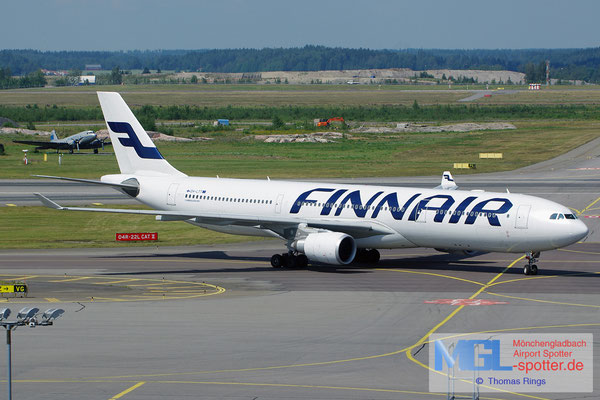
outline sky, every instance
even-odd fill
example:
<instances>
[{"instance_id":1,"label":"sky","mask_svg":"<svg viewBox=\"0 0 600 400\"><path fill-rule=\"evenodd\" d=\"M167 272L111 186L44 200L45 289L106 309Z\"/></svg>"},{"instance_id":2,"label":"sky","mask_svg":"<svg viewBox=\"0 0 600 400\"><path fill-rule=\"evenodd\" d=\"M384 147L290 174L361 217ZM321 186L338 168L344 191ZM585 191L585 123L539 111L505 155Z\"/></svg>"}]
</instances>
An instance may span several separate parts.
<instances>
[{"instance_id":1,"label":"sky","mask_svg":"<svg viewBox=\"0 0 600 400\"><path fill-rule=\"evenodd\" d=\"M125 50L298 47L309 44L339 47L382 49L427 48L452 49L498 49L599 47L600 37L597 19L600 14L600 0L501 0L377 0L365 1L343 0L49 0L3 0L0 28L0 49L75 50Z\"/></svg>"}]
</instances>

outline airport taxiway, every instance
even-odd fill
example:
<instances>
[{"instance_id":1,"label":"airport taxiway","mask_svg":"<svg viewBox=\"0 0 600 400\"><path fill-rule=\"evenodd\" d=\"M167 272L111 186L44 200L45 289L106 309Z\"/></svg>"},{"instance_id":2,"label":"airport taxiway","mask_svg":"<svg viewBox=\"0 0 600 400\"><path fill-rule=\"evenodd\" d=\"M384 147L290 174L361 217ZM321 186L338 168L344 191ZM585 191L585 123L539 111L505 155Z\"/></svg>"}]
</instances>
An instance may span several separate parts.
<instances>
[{"instance_id":1,"label":"airport taxiway","mask_svg":"<svg viewBox=\"0 0 600 400\"><path fill-rule=\"evenodd\" d=\"M566 249L543 253L538 276L523 276L521 268L524 262L520 255L491 253L468 258L422 249L384 251L378 267L356 266L340 268L312 266L305 270L276 270L268 265L269 256L280 248L279 242L268 241L236 245L187 248L66 250L48 251L2 251L0 259L3 269L1 279L26 280L31 297L3 300L16 310L26 304L47 307L63 306L68 312L52 328L21 328L13 335L13 363L14 389L22 398L109 399L134 388L120 397L126 399L168 398L353 399L436 399L442 395L428 393L427 370L418 363L427 363L427 335L434 332L589 332L600 335L599 310L600 244L578 244ZM508 393L489 393L481 398L516 399L527 397ZM536 398L563 398L561 394L536 394ZM446 304L455 299L467 299L471 305Z\"/></svg>"}]
</instances>

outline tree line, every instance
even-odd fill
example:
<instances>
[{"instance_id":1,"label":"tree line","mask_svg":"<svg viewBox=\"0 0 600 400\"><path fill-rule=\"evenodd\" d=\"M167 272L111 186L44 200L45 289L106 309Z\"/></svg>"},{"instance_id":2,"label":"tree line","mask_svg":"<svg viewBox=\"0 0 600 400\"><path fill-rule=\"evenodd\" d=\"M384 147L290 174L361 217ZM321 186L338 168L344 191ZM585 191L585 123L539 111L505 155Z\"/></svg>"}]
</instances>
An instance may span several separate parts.
<instances>
[{"instance_id":1,"label":"tree line","mask_svg":"<svg viewBox=\"0 0 600 400\"><path fill-rule=\"evenodd\" d=\"M124 70L138 69L219 72L257 72L282 70L289 71L308 71L354 69L407 68L415 70L440 69L469 69L525 71L528 64L537 66L550 59L551 77L561 79L576 79L592 82L600 82L600 48L570 49L546 49L486 50L480 49L464 50L420 49L384 50L337 48L309 45L296 48L230 49L193 50L119 51L66 51L0 50L0 67L9 68L17 75L25 75L41 68L53 70L83 70L86 64L101 64L104 70L110 70L118 66Z\"/></svg>"},{"instance_id":2,"label":"tree line","mask_svg":"<svg viewBox=\"0 0 600 400\"><path fill-rule=\"evenodd\" d=\"M285 122L312 120L316 118L342 117L347 120L357 121L465 121L535 119L577 119L581 120L600 119L600 106L592 105L507 105L448 105L420 106L416 101L410 106L353 106L349 107L327 106L243 107L239 106L215 107L179 106L157 106L147 105L132 109L140 121L171 120L184 120L188 121L213 120L220 118L227 118L233 121L256 120L272 120L275 116ZM81 107L43 106L32 105L28 106L0 106L0 115L18 122L60 121L102 120L103 116L100 107Z\"/></svg>"},{"instance_id":3,"label":"tree line","mask_svg":"<svg viewBox=\"0 0 600 400\"><path fill-rule=\"evenodd\" d=\"M19 77L14 77L9 67L4 68L0 68L0 89L26 88L31 87L41 87L45 86L47 82L43 73L39 69L23 76Z\"/></svg>"}]
</instances>

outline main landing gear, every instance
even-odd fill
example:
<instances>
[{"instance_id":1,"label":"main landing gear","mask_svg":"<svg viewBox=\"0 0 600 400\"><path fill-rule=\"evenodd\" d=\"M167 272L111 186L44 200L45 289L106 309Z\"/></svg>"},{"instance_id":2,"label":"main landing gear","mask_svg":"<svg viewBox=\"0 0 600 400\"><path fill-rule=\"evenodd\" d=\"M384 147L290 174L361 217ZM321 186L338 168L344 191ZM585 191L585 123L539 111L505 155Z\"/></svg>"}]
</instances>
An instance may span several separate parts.
<instances>
[{"instance_id":1,"label":"main landing gear","mask_svg":"<svg viewBox=\"0 0 600 400\"><path fill-rule=\"evenodd\" d=\"M295 254L292 252L288 252L290 253L276 254L271 257L271 263L272 267L277 268L306 268L308 265L308 258L303 254Z\"/></svg>"},{"instance_id":2,"label":"main landing gear","mask_svg":"<svg viewBox=\"0 0 600 400\"><path fill-rule=\"evenodd\" d=\"M538 268L536 264L535 264L538 260L539 262L540 252L530 252L526 257L527 261L528 259L528 264L525 265L523 271L525 275L537 275L538 271Z\"/></svg>"},{"instance_id":3,"label":"main landing gear","mask_svg":"<svg viewBox=\"0 0 600 400\"><path fill-rule=\"evenodd\" d=\"M275 268L290 268L288 269L305 268L308 266L308 259L306 255L292 251L288 252L289 253L276 254L271 257L271 265ZM354 261L358 263L377 264L380 259L380 254L378 250L374 249L358 249Z\"/></svg>"},{"instance_id":4,"label":"main landing gear","mask_svg":"<svg viewBox=\"0 0 600 400\"><path fill-rule=\"evenodd\" d=\"M372 264L377 264L380 259L380 254L378 250L374 249L358 249L355 257L353 262Z\"/></svg>"}]
</instances>

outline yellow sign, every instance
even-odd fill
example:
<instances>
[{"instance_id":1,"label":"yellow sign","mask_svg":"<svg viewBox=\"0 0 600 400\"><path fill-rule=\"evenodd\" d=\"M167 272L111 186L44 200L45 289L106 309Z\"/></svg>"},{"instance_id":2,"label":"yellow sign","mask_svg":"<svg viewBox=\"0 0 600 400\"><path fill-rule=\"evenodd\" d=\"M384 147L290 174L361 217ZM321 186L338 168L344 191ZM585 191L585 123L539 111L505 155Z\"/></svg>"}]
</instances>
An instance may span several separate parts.
<instances>
[{"instance_id":1,"label":"yellow sign","mask_svg":"<svg viewBox=\"0 0 600 400\"><path fill-rule=\"evenodd\" d=\"M453 168L456 169L476 169L476 164L470 163L454 163Z\"/></svg>"},{"instance_id":2,"label":"yellow sign","mask_svg":"<svg viewBox=\"0 0 600 400\"><path fill-rule=\"evenodd\" d=\"M503 153L479 153L479 158L482 159L502 159L503 157Z\"/></svg>"},{"instance_id":3,"label":"yellow sign","mask_svg":"<svg viewBox=\"0 0 600 400\"><path fill-rule=\"evenodd\" d=\"M0 285L0 293L27 293L27 285L23 284L2 284L4 285Z\"/></svg>"}]
</instances>

